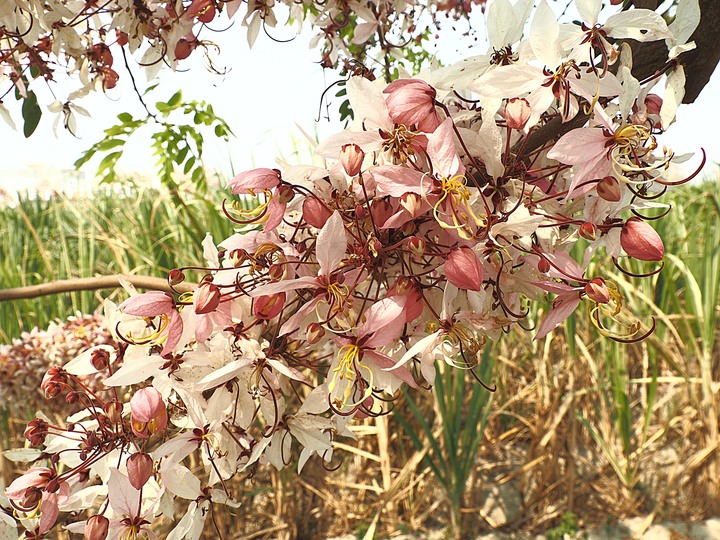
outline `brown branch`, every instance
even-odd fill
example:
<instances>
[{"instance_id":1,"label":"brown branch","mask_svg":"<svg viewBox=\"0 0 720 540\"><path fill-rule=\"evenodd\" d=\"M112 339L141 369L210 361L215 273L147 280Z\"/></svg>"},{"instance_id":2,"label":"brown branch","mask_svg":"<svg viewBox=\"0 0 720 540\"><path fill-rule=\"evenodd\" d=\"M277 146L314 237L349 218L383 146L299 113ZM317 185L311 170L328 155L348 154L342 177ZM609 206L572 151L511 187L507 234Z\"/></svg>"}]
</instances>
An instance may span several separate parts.
<instances>
[{"instance_id":1,"label":"brown branch","mask_svg":"<svg viewBox=\"0 0 720 540\"><path fill-rule=\"evenodd\" d=\"M696 43L696 49L680 55L678 59L685 69L686 76L685 95L682 102L686 104L693 103L708 82L720 60L720 0L699 0L700 12L700 23L690 39ZM640 43L629 40L633 53L633 75L640 80L652 75L663 68L667 60L667 47L663 41ZM634 0L634 6L652 9L656 9L658 4L657 0Z\"/></svg>"},{"instance_id":2,"label":"brown branch","mask_svg":"<svg viewBox=\"0 0 720 540\"><path fill-rule=\"evenodd\" d=\"M170 287L166 279L148 276L128 275L117 275L115 276L106 276L68 279L55 281L38 285L5 289L0 289L0 301L26 299L49 295L69 292L116 288L121 286L120 281L121 277L134 286L139 288L169 292L190 292L196 287L196 283L188 283L184 282L176 286L174 291Z\"/></svg>"}]
</instances>

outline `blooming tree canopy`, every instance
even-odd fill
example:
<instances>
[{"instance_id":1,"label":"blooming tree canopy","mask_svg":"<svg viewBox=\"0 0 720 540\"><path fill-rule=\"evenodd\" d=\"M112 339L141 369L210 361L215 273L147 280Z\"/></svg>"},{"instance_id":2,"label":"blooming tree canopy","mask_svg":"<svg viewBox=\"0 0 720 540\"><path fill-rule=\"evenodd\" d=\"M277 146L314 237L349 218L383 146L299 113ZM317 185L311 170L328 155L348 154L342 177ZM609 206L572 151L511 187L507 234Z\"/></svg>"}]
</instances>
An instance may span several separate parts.
<instances>
[{"instance_id":1,"label":"blooming tree canopy","mask_svg":"<svg viewBox=\"0 0 720 540\"><path fill-rule=\"evenodd\" d=\"M258 168L240 173L230 181L224 211L238 232L218 242L208 235L203 244L206 267L177 269L168 276L170 286L197 281L192 293L134 292L121 305L105 302L106 324L119 346L99 346L47 374L41 385L47 397L77 405L77 412L60 426L39 415L26 427L26 439L38 449L37 462L5 491L27 538L43 538L63 512L79 516L67 528L90 539L153 537L152 525L159 516L182 515L167 539L198 538L209 509L236 503L225 481L263 466L302 468L310 458L331 462L336 437L352 437L351 420L384 413L400 387L433 386L438 365L465 370L492 392L493 384L476 376L483 345L516 327L543 338L582 306L603 336L622 342L638 341L654 330L654 320L640 320L626 309L621 288L606 275L589 273L590 262L611 261L622 269L629 258L646 262L648 276L660 269L665 247L649 222L664 206L658 197L670 186L690 180L672 175L676 164L687 159L660 145L661 134L674 120L686 79L681 57L695 46L689 40L700 18L698 0L681 0L672 25L651 10L633 9L601 17L601 0L575 0L581 23L560 24L547 2L496 0L488 6L489 53L388 83L357 75L346 81L347 95L354 114L352 125L316 146L317 164ZM193 2L152 30L125 22L126 40L155 39L170 62L178 60L178 46L200 18L210 18L217 6ZM668 68L641 81L632 74L633 53L628 41L663 43ZM528 320L529 307L551 296L552 306L538 323ZM204 470L189 470L183 463L192 454ZM102 391L85 385L88 374L104 383ZM250 26L259 7L251 3L245 19ZM582 255L576 259L569 254L577 246Z\"/></svg>"}]
</instances>

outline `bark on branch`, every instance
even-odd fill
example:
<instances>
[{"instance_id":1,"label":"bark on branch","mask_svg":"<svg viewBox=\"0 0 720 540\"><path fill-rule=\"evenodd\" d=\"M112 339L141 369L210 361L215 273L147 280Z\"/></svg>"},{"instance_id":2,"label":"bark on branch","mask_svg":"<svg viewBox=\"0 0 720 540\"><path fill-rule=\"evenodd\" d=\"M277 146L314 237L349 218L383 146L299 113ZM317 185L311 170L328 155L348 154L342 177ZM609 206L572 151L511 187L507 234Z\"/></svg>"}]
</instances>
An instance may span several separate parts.
<instances>
[{"instance_id":1,"label":"bark on branch","mask_svg":"<svg viewBox=\"0 0 720 540\"><path fill-rule=\"evenodd\" d=\"M78 278L55 281L38 285L6 289L0 289L0 301L36 298L42 296L77 291L82 291L117 288L121 286L120 281L121 277L136 287L144 289L173 292L166 279L154 277L133 275L117 275L97 277ZM184 282L175 287L176 292L189 292L195 288L197 284Z\"/></svg>"}]
</instances>

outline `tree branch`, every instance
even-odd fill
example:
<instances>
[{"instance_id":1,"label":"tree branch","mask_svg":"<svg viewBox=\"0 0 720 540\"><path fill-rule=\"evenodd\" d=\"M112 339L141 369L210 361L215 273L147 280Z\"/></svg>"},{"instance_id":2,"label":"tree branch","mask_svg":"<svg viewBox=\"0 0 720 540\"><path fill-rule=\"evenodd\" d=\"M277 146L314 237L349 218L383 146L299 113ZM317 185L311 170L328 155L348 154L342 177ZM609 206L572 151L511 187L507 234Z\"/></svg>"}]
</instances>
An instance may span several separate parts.
<instances>
[{"instance_id":1,"label":"tree branch","mask_svg":"<svg viewBox=\"0 0 720 540\"><path fill-rule=\"evenodd\" d=\"M154 277L133 275L117 275L115 276L107 276L69 279L55 281L38 285L5 289L0 289L0 301L26 299L49 295L69 292L116 288L121 286L120 279L123 278L128 282L138 288L170 292L190 292L196 287L196 283L188 283L184 282L175 287L174 291L170 287L166 279Z\"/></svg>"},{"instance_id":2,"label":"tree branch","mask_svg":"<svg viewBox=\"0 0 720 540\"><path fill-rule=\"evenodd\" d=\"M680 55L678 59L685 68L686 79L685 94L682 103L688 104L693 103L708 82L720 60L720 0L699 0L701 20L690 40L696 43L696 49ZM664 41L642 43L630 41L633 53L633 75L640 80L652 75L662 68L667 60L667 48ZM656 9L658 5L658 0L634 0L634 5L639 8Z\"/></svg>"}]
</instances>

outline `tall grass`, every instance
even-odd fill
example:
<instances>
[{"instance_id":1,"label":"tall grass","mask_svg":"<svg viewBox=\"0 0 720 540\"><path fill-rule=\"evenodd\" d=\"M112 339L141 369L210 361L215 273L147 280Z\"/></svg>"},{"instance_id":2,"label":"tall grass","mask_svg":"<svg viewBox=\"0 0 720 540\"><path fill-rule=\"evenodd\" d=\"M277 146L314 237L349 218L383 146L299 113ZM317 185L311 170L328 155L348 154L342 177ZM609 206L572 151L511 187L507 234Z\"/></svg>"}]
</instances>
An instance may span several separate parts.
<instances>
[{"instance_id":1,"label":"tall grass","mask_svg":"<svg viewBox=\"0 0 720 540\"><path fill-rule=\"evenodd\" d=\"M22 193L17 203L0 206L0 289L39 284L59 279L121 274L138 274L164 277L169 270L179 266L201 263L202 250L199 244L207 231L219 240L232 233L232 224L222 214L219 207L225 192L217 189L210 201L185 193L182 206L175 203L177 199L157 190L126 183L98 188L91 197L81 196L70 198L61 193L49 198L32 197ZM34 326L45 327L52 319L65 318L78 310L87 313L97 309L102 293L84 291L33 299L0 303L0 341L6 342ZM188 216L191 212L205 230L197 231L192 228Z\"/></svg>"}]
</instances>

